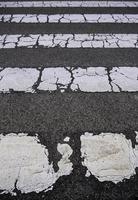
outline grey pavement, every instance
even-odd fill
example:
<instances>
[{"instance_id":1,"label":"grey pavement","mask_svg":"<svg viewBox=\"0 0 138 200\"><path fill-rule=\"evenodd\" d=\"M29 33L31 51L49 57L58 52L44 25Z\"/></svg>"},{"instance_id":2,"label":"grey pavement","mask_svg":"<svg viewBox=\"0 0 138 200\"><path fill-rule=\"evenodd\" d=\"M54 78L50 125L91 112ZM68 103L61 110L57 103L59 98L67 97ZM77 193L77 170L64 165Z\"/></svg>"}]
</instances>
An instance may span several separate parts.
<instances>
[{"instance_id":1,"label":"grey pavement","mask_svg":"<svg viewBox=\"0 0 138 200\"><path fill-rule=\"evenodd\" d=\"M85 132L91 132L97 135L102 132L123 133L127 139L131 140L134 148L136 144L135 131L138 131L138 91L132 92L100 92L89 93L81 92L66 92L62 93L58 91L52 92L45 91L35 93L15 92L11 90L9 93L0 93L0 132L5 135L9 133L27 133L33 137L37 133L41 143L49 148L50 156L50 160L53 164L55 170L58 170L57 162L60 158L59 154L56 150L57 143L62 142L66 135L70 137L69 145L72 147L73 151L71 158L74 166L71 175L60 177L53 186L53 189L46 192L22 194L15 186L16 197L9 194L0 194L0 200L92 200L134 200L138 198L138 170L136 167L136 174L129 179L116 184L109 181L101 182L92 175L89 177L85 177L86 167L82 166L80 156L81 156L80 149L81 145L80 140L80 136ZM20 47L22 48L4 49L0 49L0 67L4 68L9 67L29 68L32 67L36 68L41 67L82 67L82 68L103 66L110 67L138 67L138 49L134 48L120 48L116 49L112 48L107 49L71 48L73 49L51 48L43 48L31 49ZM69 33L111 33L124 33L128 34L131 33L138 34L138 24L111 24L113 23L105 24L40 24L31 23L26 24L4 23L0 22L0 35L5 34L20 34ZM121 13L134 14L138 14L137 8L77 8L27 8L0 8L0 14L57 14L66 13L70 14L85 13L94 13L98 14L111 13L117 14Z\"/></svg>"}]
</instances>

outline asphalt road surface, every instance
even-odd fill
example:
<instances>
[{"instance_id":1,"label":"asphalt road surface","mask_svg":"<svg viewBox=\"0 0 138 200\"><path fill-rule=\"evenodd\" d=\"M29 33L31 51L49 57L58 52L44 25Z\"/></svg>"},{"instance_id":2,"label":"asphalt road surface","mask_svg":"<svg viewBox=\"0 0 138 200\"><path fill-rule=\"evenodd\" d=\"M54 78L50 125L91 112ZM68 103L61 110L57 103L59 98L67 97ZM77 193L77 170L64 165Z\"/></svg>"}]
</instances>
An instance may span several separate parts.
<instances>
[{"instance_id":1,"label":"asphalt road surface","mask_svg":"<svg viewBox=\"0 0 138 200\"><path fill-rule=\"evenodd\" d=\"M138 1L59 1L22 1L0 0L0 7L0 161L0 200L117 200L133 200L138 199Z\"/></svg>"}]
</instances>

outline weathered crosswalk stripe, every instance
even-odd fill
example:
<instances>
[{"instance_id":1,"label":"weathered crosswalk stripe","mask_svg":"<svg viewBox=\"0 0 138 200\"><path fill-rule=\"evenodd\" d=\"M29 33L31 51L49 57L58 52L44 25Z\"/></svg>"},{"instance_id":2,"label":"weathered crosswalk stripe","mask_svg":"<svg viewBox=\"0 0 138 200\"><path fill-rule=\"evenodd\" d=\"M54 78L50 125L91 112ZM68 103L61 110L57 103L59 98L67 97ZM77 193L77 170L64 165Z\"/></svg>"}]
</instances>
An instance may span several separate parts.
<instances>
[{"instance_id":1,"label":"weathered crosswalk stripe","mask_svg":"<svg viewBox=\"0 0 138 200\"><path fill-rule=\"evenodd\" d=\"M95 175L100 181L112 181L115 183L122 181L125 178L129 179L130 177L136 173L135 169L138 165L138 146L134 149L133 150L131 140L127 140L123 134L107 133L102 133L99 135L94 135L90 133L85 133L85 134L81 136L81 148L82 158L85 160L82 162L84 166L86 166L88 170L86 176L88 176L91 174Z\"/></svg>"},{"instance_id":2,"label":"weathered crosswalk stripe","mask_svg":"<svg viewBox=\"0 0 138 200\"><path fill-rule=\"evenodd\" d=\"M57 150L62 156L58 163L59 169L57 172L54 171L52 163L50 165L49 158L49 153L47 148L39 143L38 137L29 136L23 133L16 134L12 133L5 136L1 134L0 137L0 160L1 158L0 167L0 190L4 192L1 193L6 193L10 192L10 193L14 194L14 190L15 188L21 191L21 193L28 193L33 191L38 192L45 190L45 191L49 190L59 177L65 175L69 175L72 170L72 164L69 159L72 153L71 147L67 143L62 144L58 143L57 146Z\"/></svg>"},{"instance_id":3,"label":"weathered crosswalk stripe","mask_svg":"<svg viewBox=\"0 0 138 200\"><path fill-rule=\"evenodd\" d=\"M36 15L26 14L19 14L15 15L15 14L13 15L0 15L0 22L5 22L12 23L10 22L21 23L138 23L138 15L134 14L57 14L53 15L43 14Z\"/></svg>"},{"instance_id":4,"label":"weathered crosswalk stripe","mask_svg":"<svg viewBox=\"0 0 138 200\"><path fill-rule=\"evenodd\" d=\"M15 48L20 47L33 48L37 48L41 47L46 48L54 47L67 48L138 48L138 34L43 34L39 34L19 35L21 34L15 35L6 35L6 34L0 36L0 48Z\"/></svg>"},{"instance_id":5,"label":"weathered crosswalk stripe","mask_svg":"<svg viewBox=\"0 0 138 200\"><path fill-rule=\"evenodd\" d=\"M0 2L0 7L136 7L138 6L138 2L136 1L21 1L15 1L11 2L5 1L4 2Z\"/></svg>"},{"instance_id":6,"label":"weathered crosswalk stripe","mask_svg":"<svg viewBox=\"0 0 138 200\"><path fill-rule=\"evenodd\" d=\"M0 119L0 193L9 193L13 195L17 195L17 199L23 198L24 193L30 195L38 193L45 195L48 190L52 190L50 199L58 199L53 194L59 183L59 190L66 181L71 182L71 187L77 186L77 196L79 185L84 189L84 181L86 185L86 192L87 198L94 199L96 195L93 189L94 181L91 185L91 181L95 180L104 187L103 183L99 182L110 181L104 185L110 189L118 187L117 183L124 184L125 179L131 183L131 177L136 174L136 167L138 167L138 134L137 130L138 80L137 52L138 44L138 37L137 30L138 16L137 11L138 1L0 1L0 40L0 108L1 112ZM87 185L89 181L93 194L87 195ZM70 198L69 193L63 195L63 199ZM121 190L121 198L127 199ZM102 191L98 192L101 198L103 197Z\"/></svg>"},{"instance_id":7,"label":"weathered crosswalk stripe","mask_svg":"<svg viewBox=\"0 0 138 200\"><path fill-rule=\"evenodd\" d=\"M80 68L66 67L60 67L56 68L1 68L0 75L0 92L21 91L27 92L48 91L58 91L62 92L71 91L94 92L118 92L127 91L131 92L134 91L138 91L138 67L113 67L109 68L101 67L89 67L85 69Z\"/></svg>"}]
</instances>

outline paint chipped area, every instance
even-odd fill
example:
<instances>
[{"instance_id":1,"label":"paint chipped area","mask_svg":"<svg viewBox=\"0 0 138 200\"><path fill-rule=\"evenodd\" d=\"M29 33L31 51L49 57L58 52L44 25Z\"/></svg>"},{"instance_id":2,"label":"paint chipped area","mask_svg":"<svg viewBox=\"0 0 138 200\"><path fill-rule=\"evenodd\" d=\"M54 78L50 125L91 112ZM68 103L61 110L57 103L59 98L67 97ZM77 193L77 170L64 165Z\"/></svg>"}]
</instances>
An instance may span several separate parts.
<instances>
[{"instance_id":1,"label":"paint chipped area","mask_svg":"<svg viewBox=\"0 0 138 200\"><path fill-rule=\"evenodd\" d=\"M0 68L0 92L8 92L6 93L17 91L35 93L42 91L46 91L53 92L51 91L66 92L95 92L120 92L127 91L131 92L138 91L138 67L112 67L114 68L106 67L90 67L86 68L74 67L65 67L51 68L53 67L46 68L43 67L39 68Z\"/></svg>"},{"instance_id":2,"label":"paint chipped area","mask_svg":"<svg viewBox=\"0 0 138 200\"><path fill-rule=\"evenodd\" d=\"M51 48L55 47L60 48L138 48L138 34L31 34L23 35L19 34L15 35L11 35L3 34L5 35L0 35L0 49L11 48L40 48Z\"/></svg>"},{"instance_id":3,"label":"paint chipped area","mask_svg":"<svg viewBox=\"0 0 138 200\"><path fill-rule=\"evenodd\" d=\"M41 145L37 137L33 137L26 134L21 133L17 135L17 134L12 133L5 136L1 134L0 137L0 161L1 159L0 166L0 190L4 192L1 193L11 193L12 195L16 195L16 190L22 191L20 193L25 193L45 191L52 189L52 186L60 176L67 175L71 174L72 168L72 164L69 159L69 158L72 153L71 147L67 144L58 144L57 149L62 156L61 160L58 162L59 170L56 172L54 171L52 163L49 163L49 155L48 150L45 146Z\"/></svg>"},{"instance_id":4,"label":"paint chipped area","mask_svg":"<svg viewBox=\"0 0 138 200\"><path fill-rule=\"evenodd\" d=\"M121 181L123 181L123 179L128 179L133 175L136 173L134 168L138 167L137 162L138 158L137 153L138 149L137 148L133 149L131 141L126 139L124 135L123 134L103 133L99 134L101 135L94 135L90 133L85 133L85 134L81 136L81 155L83 160L82 164L87 167L88 172L87 170L86 176L88 176L91 174L95 176L98 180L102 182L105 181L111 181L115 183L117 183Z\"/></svg>"}]
</instances>

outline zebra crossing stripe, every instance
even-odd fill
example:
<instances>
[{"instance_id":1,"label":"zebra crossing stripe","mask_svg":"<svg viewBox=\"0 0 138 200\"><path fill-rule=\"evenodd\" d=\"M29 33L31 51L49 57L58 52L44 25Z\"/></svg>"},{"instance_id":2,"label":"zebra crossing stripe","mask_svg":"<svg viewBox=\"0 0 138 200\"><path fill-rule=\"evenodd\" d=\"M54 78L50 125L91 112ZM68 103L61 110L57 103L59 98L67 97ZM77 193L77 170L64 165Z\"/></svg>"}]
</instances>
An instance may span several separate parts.
<instances>
[{"instance_id":1,"label":"zebra crossing stripe","mask_svg":"<svg viewBox=\"0 0 138 200\"><path fill-rule=\"evenodd\" d=\"M0 2L0 7L138 7L138 2L136 1L21 1L13 1L11 2L7 1L3 1L5 2Z\"/></svg>"},{"instance_id":2,"label":"zebra crossing stripe","mask_svg":"<svg viewBox=\"0 0 138 200\"><path fill-rule=\"evenodd\" d=\"M62 48L138 48L138 34L42 34L36 34L22 35L18 34L20 35L1 35L0 38L0 47L1 49L10 48L27 47L25 48L40 48L38 47L47 48L53 48L57 47Z\"/></svg>"},{"instance_id":3,"label":"zebra crossing stripe","mask_svg":"<svg viewBox=\"0 0 138 200\"><path fill-rule=\"evenodd\" d=\"M34 15L28 14L26 15L22 14L18 14L16 15L0 15L0 22L5 22L12 23L10 22L21 23L138 23L138 15L134 14L62 14L50 15L46 14Z\"/></svg>"},{"instance_id":4,"label":"zebra crossing stripe","mask_svg":"<svg viewBox=\"0 0 138 200\"><path fill-rule=\"evenodd\" d=\"M1 68L0 73L0 92L8 92L15 91L30 92L32 93L40 91L56 91L63 92L70 91L75 92L79 91L84 92L124 92L122 91L129 92L133 92L138 91L138 67L115 67L111 68L99 67L89 67L85 69L81 68L77 68L61 67L54 68L39 68L38 69L34 68Z\"/></svg>"},{"instance_id":5,"label":"zebra crossing stripe","mask_svg":"<svg viewBox=\"0 0 138 200\"><path fill-rule=\"evenodd\" d=\"M22 198L22 194L27 193L35 193L46 192L55 186L56 193L56 181L60 178L63 185L65 175L67 180L74 175L85 177L86 176L92 187L90 175L94 176L99 182L110 181L114 183L111 187L115 187L116 184L135 175L138 164L138 138L137 125L136 121L137 117L136 113L138 85L138 66L135 62L138 45L138 35L135 30L131 32L131 24L137 25L138 21L138 14L131 12L138 7L138 1L0 1L0 14L5 8L7 14L0 15L0 24L10 30L13 25L25 28L25 34L16 29L14 33L9 34L4 30L0 37L0 49L2 62L0 58L0 81L1 113L6 113L0 120L2 128L8 132L0 133L0 194L10 193L12 195L16 195ZM97 50L108 52L122 52L121 56L119 55L116 62L123 62L123 65L113 63L110 65L106 64L109 57L101 57L99 62L105 61L105 65L99 64L97 68L94 64L94 57L91 52ZM58 32L54 33L57 25L62 26L64 30L69 24L78 25L90 24L94 24L89 35L86 27L85 33L77 32L77 28L73 31L68 32L68 28L65 33ZM117 25L122 26L125 24L129 24L122 34L119 28L117 34L107 28L104 33L94 32L95 25L104 26L104 23L113 27ZM122 132L98 132L101 130L119 129L124 130L130 128L131 130L133 126L137 128L133 130L133 137L128 130L128 135ZM72 67L70 63L84 55L85 51L85 66L81 65ZM77 162L77 170L82 167L85 167L86 173L82 174L75 171L76 169L75 162ZM46 29L50 24L54 26L51 32L42 33L42 29ZM59 54L61 50L66 51L67 56L62 60ZM35 24L37 29L39 25L44 26L34 33L31 28ZM80 9L76 14L68 14L67 9L73 10ZM56 67L48 65L51 58L56 61ZM96 134L91 131L85 133L86 129L99 130ZM99 10L97 14L92 14L91 9ZM87 12L82 14L83 8L90 9L88 13ZM42 58L45 65L41 63L36 68L37 62L41 61ZM50 9L57 9L57 12L50 14ZM42 8L45 8L42 13L36 14L29 14L41 11ZM57 153L59 159L54 159L53 153ZM31 130L30 135L24 132L24 130ZM86 67L89 61L94 65ZM75 154L76 145L78 145L77 154ZM64 137L66 129L69 134ZM55 101L58 95L60 102ZM9 131L8 127L17 133ZM38 135L32 132L32 130L38 132ZM64 14L58 10L62 8ZM109 98L102 98L105 94ZM11 116L7 120L7 113ZM110 14L115 9L119 10ZM62 101L67 95L67 100ZM33 67L32 66L36 60L38 60ZM78 134L76 130L82 130ZM55 163L58 169L55 171ZM107 14L102 13L105 9ZM56 56L55 50L59 52ZM70 56L74 54L79 57ZM132 65L126 61L134 63ZM65 111L65 115L60 114ZM44 130L44 135L40 132ZM51 152L51 147L55 150ZM74 184L73 179L70 184ZM27 66L23 63L28 62ZM126 10L122 12L121 8ZM65 66L68 60L68 66ZM2 107L4 101L4 110ZM77 161L73 158L76 156ZM45 11L49 9L49 13ZM130 54L132 58L128 58ZM57 63L61 63L59 67ZM53 103L50 99L54 99ZM39 140L39 135L42 140ZM19 132L21 129L23 133ZM119 12L123 13L114 14ZM42 123L39 122L43 119ZM47 145L51 142L50 146Z\"/></svg>"}]
</instances>

